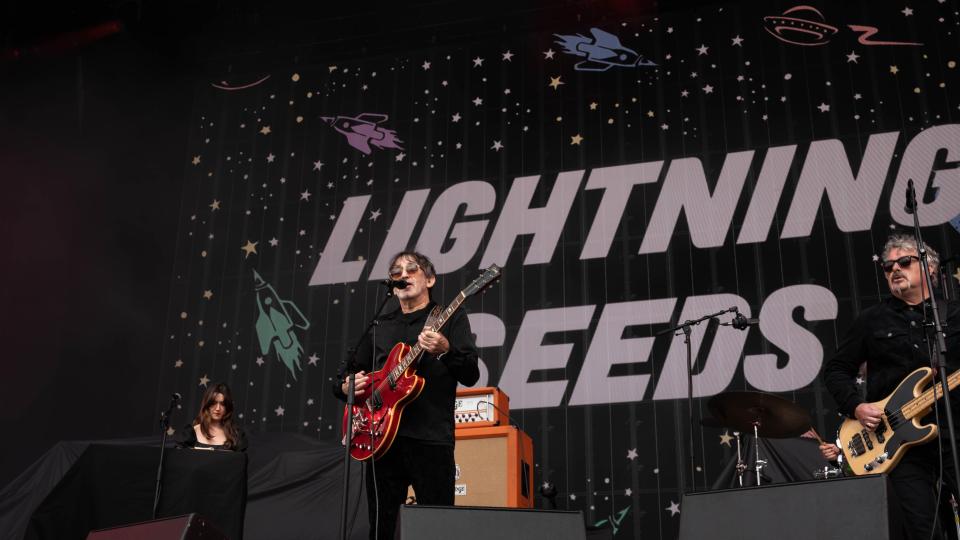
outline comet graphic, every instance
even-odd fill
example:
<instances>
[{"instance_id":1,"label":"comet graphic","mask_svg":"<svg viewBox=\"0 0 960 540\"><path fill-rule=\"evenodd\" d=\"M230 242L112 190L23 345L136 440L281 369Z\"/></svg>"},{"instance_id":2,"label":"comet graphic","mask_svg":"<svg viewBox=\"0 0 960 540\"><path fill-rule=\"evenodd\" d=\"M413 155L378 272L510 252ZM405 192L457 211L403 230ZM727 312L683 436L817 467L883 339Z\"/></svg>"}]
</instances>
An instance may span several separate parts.
<instances>
[{"instance_id":1,"label":"comet graphic","mask_svg":"<svg viewBox=\"0 0 960 540\"><path fill-rule=\"evenodd\" d=\"M278 357L289 370L296 381L296 370L302 370L300 360L303 349L293 329L297 328L303 330L309 329L310 324L299 309L292 301L282 300L271 285L265 282L256 270L253 270L258 316L255 326L259 341L261 353L265 355L269 354L271 347L275 350Z\"/></svg>"},{"instance_id":2,"label":"comet graphic","mask_svg":"<svg viewBox=\"0 0 960 540\"><path fill-rule=\"evenodd\" d=\"M592 39L579 34L575 35L568 35L554 34L559 39L555 42L562 46L565 53L587 58L573 66L578 71L606 71L612 67L656 67L655 63L644 58L633 50L626 47L621 44L618 37L614 35L597 28L590 28Z\"/></svg>"},{"instance_id":3,"label":"comet graphic","mask_svg":"<svg viewBox=\"0 0 960 540\"><path fill-rule=\"evenodd\" d=\"M377 126L388 119L388 115L375 113L362 113L355 117L342 116L332 117L320 117L337 131L346 137L348 144L358 150L368 155L372 152L371 145L381 149L390 148L402 150L399 144L403 142L396 137L396 131Z\"/></svg>"}]
</instances>

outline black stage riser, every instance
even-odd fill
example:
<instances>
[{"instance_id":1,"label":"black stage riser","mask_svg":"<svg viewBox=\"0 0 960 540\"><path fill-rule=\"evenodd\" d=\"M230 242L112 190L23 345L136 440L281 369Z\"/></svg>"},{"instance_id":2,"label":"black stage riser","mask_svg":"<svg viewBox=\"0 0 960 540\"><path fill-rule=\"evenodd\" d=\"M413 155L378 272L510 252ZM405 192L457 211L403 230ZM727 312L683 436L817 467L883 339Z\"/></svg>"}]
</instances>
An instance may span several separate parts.
<instances>
[{"instance_id":1,"label":"black stage riser","mask_svg":"<svg viewBox=\"0 0 960 540\"><path fill-rule=\"evenodd\" d=\"M413 505L401 507L397 533L398 540L420 540L430 538L454 538L458 540L508 540L513 538L528 540L585 540L585 528L581 512L554 511L479 507L444 507Z\"/></svg>"}]
</instances>

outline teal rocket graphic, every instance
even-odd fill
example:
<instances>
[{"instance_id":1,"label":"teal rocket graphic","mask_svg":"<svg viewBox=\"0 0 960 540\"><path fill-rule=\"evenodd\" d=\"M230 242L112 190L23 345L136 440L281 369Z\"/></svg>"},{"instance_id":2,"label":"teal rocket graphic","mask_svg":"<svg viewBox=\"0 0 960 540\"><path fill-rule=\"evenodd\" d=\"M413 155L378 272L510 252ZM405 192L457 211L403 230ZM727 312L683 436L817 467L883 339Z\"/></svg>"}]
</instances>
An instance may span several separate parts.
<instances>
[{"instance_id":1,"label":"teal rocket graphic","mask_svg":"<svg viewBox=\"0 0 960 540\"><path fill-rule=\"evenodd\" d=\"M617 517L608 516L608 519L601 520L595 523L593 527L600 527L608 523L610 524L614 535L616 535L620 528L621 523L629 512L630 508L629 506L617 513Z\"/></svg>"},{"instance_id":2,"label":"teal rocket graphic","mask_svg":"<svg viewBox=\"0 0 960 540\"><path fill-rule=\"evenodd\" d=\"M255 285L257 309L259 314L255 326L262 354L268 355L272 345L279 358L290 371L291 375L296 379L296 370L302 370L300 360L303 349L293 329L298 328L304 330L309 329L309 322L295 304L291 301L280 299L274 288L263 280L257 271L253 270Z\"/></svg>"}]
</instances>

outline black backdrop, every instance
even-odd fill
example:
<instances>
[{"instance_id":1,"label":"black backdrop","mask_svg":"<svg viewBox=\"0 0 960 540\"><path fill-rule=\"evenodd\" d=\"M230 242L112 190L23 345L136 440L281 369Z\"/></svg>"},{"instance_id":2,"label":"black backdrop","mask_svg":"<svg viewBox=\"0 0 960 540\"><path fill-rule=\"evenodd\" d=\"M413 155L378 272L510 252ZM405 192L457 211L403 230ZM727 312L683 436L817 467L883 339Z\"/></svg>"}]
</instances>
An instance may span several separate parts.
<instances>
[{"instance_id":1,"label":"black backdrop","mask_svg":"<svg viewBox=\"0 0 960 540\"><path fill-rule=\"evenodd\" d=\"M474 17L440 5L299 22L240 10L195 32L199 61L115 39L84 55L17 68L23 84L5 90L27 105L4 110L23 130L5 132L14 196L7 199L19 253L5 290L18 361L6 363L14 406L6 408L11 431L28 440L2 461L22 464L53 438L143 432L171 390L183 392L193 404L208 380L227 380L235 389L247 429L300 432L335 441L340 407L327 390L339 361L376 304L383 257L405 246L421 248L442 264L436 297L447 300L490 261L505 265L505 276L493 292L468 302L485 367L484 380L509 392L517 418L535 442L537 480L557 483L562 508L583 509L589 525L613 519L622 535L673 537L678 518L678 438L685 426L681 341L650 337L669 323L735 305L762 321L744 334L722 326L714 336L696 330L698 418L708 396L724 390L774 390L809 410L822 434L835 425L832 403L814 377L853 315L885 292L873 258L888 232L909 223L899 209L907 176L922 183L927 236L947 257L957 250L957 231L947 222L960 212L956 159L957 9L954 1L920 6L825 5L791 12L792 3L682 6L669 10L613 2L557 5ZM600 29L657 66L607 65L604 71L581 71L556 36L584 36L586 51L600 35ZM718 431L696 429L698 485L709 486L732 451ZM806 20L808 33L779 29L790 18ZM50 428L37 418L61 418L69 408L70 423ZM99 80L102 102L91 98L88 88ZM254 270L271 289L255 290ZM90 54L104 67L91 71ZM257 29L247 41L240 30Z\"/></svg>"}]
</instances>

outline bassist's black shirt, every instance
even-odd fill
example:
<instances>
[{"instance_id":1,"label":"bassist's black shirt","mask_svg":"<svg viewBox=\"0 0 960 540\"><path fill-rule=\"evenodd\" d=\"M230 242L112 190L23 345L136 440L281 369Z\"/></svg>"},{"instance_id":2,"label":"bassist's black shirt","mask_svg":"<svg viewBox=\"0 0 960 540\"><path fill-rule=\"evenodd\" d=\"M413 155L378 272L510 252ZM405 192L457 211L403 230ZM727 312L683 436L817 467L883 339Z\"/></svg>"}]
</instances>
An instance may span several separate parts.
<instances>
[{"instance_id":1,"label":"bassist's black shirt","mask_svg":"<svg viewBox=\"0 0 960 540\"><path fill-rule=\"evenodd\" d=\"M425 379L424 389L418 398L404 406L397 435L428 443L454 445L454 409L457 383L472 386L479 379L478 354L466 313L462 309L455 311L440 331L450 343L450 350L440 358L424 352L417 364L417 374ZM341 390L341 384L347 374L362 371L370 372L382 367L394 345L401 342L411 345L415 344L435 303L431 303L421 310L405 314L399 308L381 317L381 322L361 344L358 349L355 363L343 366L333 384L333 394L345 401L346 397Z\"/></svg>"},{"instance_id":2,"label":"bassist's black shirt","mask_svg":"<svg viewBox=\"0 0 960 540\"><path fill-rule=\"evenodd\" d=\"M889 297L880 303L862 311L839 344L837 352L824 366L823 381L835 400L841 413L852 418L859 403L880 401L890 394L907 375L918 368L930 366L928 347L923 331L924 303L928 311L928 319L933 321L929 311L929 301L913 307L894 297ZM948 374L960 369L960 302L948 302L945 314L939 302L941 320L946 323L947 367ZM857 392L856 382L859 366L866 361L866 399ZM955 419L960 411L960 390L953 390L950 396Z\"/></svg>"}]
</instances>

